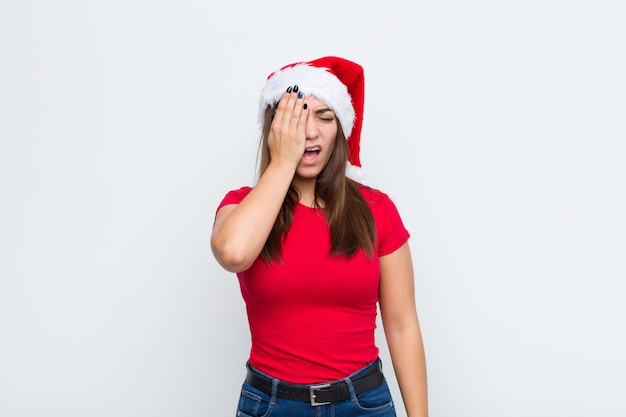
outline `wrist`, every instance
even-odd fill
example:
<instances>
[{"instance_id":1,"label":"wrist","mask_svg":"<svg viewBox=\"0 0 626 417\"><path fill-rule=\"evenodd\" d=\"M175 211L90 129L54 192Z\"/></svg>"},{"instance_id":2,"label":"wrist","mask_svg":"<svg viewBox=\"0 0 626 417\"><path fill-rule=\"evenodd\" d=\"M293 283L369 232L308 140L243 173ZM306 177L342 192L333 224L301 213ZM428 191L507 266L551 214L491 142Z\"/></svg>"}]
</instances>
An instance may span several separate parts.
<instances>
[{"instance_id":1,"label":"wrist","mask_svg":"<svg viewBox=\"0 0 626 417\"><path fill-rule=\"evenodd\" d=\"M296 171L299 161L292 161L285 159L272 159L270 162L266 171L269 170L279 172L284 175L288 175L291 179Z\"/></svg>"}]
</instances>

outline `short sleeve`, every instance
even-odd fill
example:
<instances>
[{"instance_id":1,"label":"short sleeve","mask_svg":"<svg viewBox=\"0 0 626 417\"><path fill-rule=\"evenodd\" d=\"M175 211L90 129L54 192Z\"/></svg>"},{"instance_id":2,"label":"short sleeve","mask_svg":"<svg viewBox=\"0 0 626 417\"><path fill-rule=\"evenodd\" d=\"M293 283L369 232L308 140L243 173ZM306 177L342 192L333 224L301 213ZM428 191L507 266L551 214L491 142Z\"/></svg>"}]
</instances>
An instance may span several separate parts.
<instances>
[{"instance_id":1,"label":"short sleeve","mask_svg":"<svg viewBox=\"0 0 626 417\"><path fill-rule=\"evenodd\" d=\"M234 190L229 191L217 207L216 214L223 206L233 204L238 204L248 195L252 188L247 186Z\"/></svg>"},{"instance_id":2,"label":"short sleeve","mask_svg":"<svg viewBox=\"0 0 626 417\"><path fill-rule=\"evenodd\" d=\"M369 204L371 210L376 224L377 232L377 247L379 256L384 256L393 252L402 246L409 238L410 234L404 225L398 210L396 206L389 196L377 190L370 189L369 191L362 191L366 200Z\"/></svg>"}]
</instances>

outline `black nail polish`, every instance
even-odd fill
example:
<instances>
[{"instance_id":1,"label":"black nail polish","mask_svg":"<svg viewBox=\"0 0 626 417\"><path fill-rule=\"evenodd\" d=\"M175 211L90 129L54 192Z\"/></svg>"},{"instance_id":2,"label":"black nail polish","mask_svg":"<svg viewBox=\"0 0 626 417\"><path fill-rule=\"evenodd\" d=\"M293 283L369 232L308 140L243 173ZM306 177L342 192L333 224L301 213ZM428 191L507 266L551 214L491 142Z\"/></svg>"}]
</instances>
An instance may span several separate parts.
<instances>
[{"instance_id":1,"label":"black nail polish","mask_svg":"<svg viewBox=\"0 0 626 417\"><path fill-rule=\"evenodd\" d=\"M286 91L287 93L291 93L292 92L292 88L293 87L289 86Z\"/></svg>"},{"instance_id":2,"label":"black nail polish","mask_svg":"<svg viewBox=\"0 0 626 417\"><path fill-rule=\"evenodd\" d=\"M308 107L308 104L306 103L304 103L303 108L305 111Z\"/></svg>"},{"instance_id":3,"label":"black nail polish","mask_svg":"<svg viewBox=\"0 0 626 417\"><path fill-rule=\"evenodd\" d=\"M296 84L293 88L293 92L296 93L298 92L299 88Z\"/></svg>"},{"instance_id":4,"label":"black nail polish","mask_svg":"<svg viewBox=\"0 0 626 417\"><path fill-rule=\"evenodd\" d=\"M302 99L303 97L303 96L302 92L298 92L298 97L297 95L298 99Z\"/></svg>"}]
</instances>

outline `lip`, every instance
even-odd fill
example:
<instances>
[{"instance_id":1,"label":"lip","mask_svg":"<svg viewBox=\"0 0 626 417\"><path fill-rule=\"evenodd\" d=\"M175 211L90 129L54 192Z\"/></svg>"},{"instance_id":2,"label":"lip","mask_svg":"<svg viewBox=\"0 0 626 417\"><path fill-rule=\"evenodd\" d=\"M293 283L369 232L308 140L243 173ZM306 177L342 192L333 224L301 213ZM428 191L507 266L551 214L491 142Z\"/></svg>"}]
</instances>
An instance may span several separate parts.
<instances>
[{"instance_id":1,"label":"lip","mask_svg":"<svg viewBox=\"0 0 626 417\"><path fill-rule=\"evenodd\" d=\"M306 148L301 159L302 162L306 164L312 164L316 162L319 158L322 151L322 150L321 146L317 145L313 145Z\"/></svg>"}]
</instances>

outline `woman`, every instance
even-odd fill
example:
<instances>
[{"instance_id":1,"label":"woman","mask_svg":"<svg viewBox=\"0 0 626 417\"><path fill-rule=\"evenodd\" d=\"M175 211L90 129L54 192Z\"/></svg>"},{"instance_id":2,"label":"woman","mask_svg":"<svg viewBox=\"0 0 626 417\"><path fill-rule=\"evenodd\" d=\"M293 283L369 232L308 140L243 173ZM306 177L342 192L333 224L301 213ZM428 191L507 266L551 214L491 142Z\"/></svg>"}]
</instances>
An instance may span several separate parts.
<instances>
[{"instance_id":1,"label":"woman","mask_svg":"<svg viewBox=\"0 0 626 417\"><path fill-rule=\"evenodd\" d=\"M288 65L270 75L262 92L259 119L262 124L260 174L256 185L229 192L218 207L211 242L215 258L226 270L237 273L247 310L252 340L252 346L238 408L237 416L395 416L395 410L381 367L374 335L378 302L388 346L408 417L427 417L427 396L424 352L414 299L413 272L407 232L393 203L384 193L354 181L360 170L359 145L362 122L364 82L362 66L339 57L324 57L313 61Z\"/></svg>"}]
</instances>

